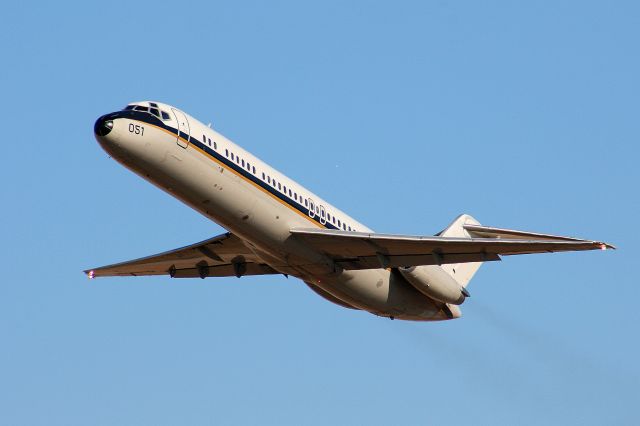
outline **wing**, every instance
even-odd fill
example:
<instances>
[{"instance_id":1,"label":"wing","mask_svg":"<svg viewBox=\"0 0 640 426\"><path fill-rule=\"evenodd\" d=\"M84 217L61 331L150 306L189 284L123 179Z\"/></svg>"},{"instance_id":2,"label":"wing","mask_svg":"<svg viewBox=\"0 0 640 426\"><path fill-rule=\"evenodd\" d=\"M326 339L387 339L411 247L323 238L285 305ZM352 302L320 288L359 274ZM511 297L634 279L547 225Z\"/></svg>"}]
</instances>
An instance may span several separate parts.
<instances>
[{"instance_id":1,"label":"wing","mask_svg":"<svg viewBox=\"0 0 640 426\"><path fill-rule=\"evenodd\" d=\"M510 255L615 248L607 243L580 239L473 225L463 225L470 237L415 236L352 232L322 229L301 229L295 228L290 231L293 235L303 239L314 248L325 253L345 269L367 269L410 266L451 264L500 260L500 255Z\"/></svg>"},{"instance_id":2,"label":"wing","mask_svg":"<svg viewBox=\"0 0 640 426\"><path fill-rule=\"evenodd\" d=\"M169 275L176 278L211 277L222 277L252 275L279 274L275 270L260 261L245 245L240 238L230 233L226 233L198 243L181 248L146 257L84 271L89 277L122 276Z\"/></svg>"}]
</instances>

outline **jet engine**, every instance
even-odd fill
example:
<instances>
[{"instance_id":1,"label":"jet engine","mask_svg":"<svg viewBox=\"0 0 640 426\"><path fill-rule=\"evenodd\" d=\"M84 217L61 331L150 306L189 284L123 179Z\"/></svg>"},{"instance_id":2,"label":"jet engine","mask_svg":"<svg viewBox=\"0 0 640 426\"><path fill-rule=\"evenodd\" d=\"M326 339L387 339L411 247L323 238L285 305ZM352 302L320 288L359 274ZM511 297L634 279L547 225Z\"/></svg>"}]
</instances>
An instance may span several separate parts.
<instances>
[{"instance_id":1,"label":"jet engine","mask_svg":"<svg viewBox=\"0 0 640 426\"><path fill-rule=\"evenodd\" d=\"M469 293L451 276L440 266L432 265L424 265L426 266L408 267L406 268L402 267L398 268L399 271L406 280L419 291L429 297L442 302L457 305L462 304Z\"/></svg>"}]
</instances>

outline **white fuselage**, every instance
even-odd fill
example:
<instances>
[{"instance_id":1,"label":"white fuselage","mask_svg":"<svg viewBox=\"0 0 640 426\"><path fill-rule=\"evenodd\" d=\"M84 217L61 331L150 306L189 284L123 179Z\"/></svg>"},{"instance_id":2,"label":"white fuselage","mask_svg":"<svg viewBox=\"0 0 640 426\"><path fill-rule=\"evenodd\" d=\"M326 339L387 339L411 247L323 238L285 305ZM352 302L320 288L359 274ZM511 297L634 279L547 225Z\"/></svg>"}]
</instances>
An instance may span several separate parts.
<instances>
[{"instance_id":1,"label":"white fuselage","mask_svg":"<svg viewBox=\"0 0 640 426\"><path fill-rule=\"evenodd\" d=\"M366 227L209 127L179 110L166 104L155 103L170 115L162 121L144 112L123 111L111 114L113 123L111 131L105 135L96 137L103 148L123 165L238 236L262 261L281 273L297 277L329 294L324 296L336 302L383 316L422 321L449 319L440 305L419 292L396 273L385 269L346 271L337 266L325 255L312 249L291 235L290 229L315 227L359 231L371 231ZM132 105L150 106L148 102L140 102Z\"/></svg>"}]
</instances>

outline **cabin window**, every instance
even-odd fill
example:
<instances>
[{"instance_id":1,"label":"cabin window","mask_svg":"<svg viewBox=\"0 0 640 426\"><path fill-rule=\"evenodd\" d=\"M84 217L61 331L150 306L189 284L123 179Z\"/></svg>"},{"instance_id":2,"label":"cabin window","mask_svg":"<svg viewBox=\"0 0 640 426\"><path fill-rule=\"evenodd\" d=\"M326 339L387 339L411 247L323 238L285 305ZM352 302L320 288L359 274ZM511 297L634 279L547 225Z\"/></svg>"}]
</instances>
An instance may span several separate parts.
<instances>
[{"instance_id":1,"label":"cabin window","mask_svg":"<svg viewBox=\"0 0 640 426\"><path fill-rule=\"evenodd\" d=\"M225 156L228 157L229 155L228 149L225 149Z\"/></svg>"},{"instance_id":2,"label":"cabin window","mask_svg":"<svg viewBox=\"0 0 640 426\"><path fill-rule=\"evenodd\" d=\"M218 150L217 149L217 144L214 140L213 145L214 145L214 149Z\"/></svg>"},{"instance_id":3,"label":"cabin window","mask_svg":"<svg viewBox=\"0 0 640 426\"><path fill-rule=\"evenodd\" d=\"M254 174L256 174L256 170L255 166L252 166L253 175Z\"/></svg>"},{"instance_id":4,"label":"cabin window","mask_svg":"<svg viewBox=\"0 0 640 426\"><path fill-rule=\"evenodd\" d=\"M265 180L265 174L263 171L262 176L262 180Z\"/></svg>"},{"instance_id":5,"label":"cabin window","mask_svg":"<svg viewBox=\"0 0 640 426\"><path fill-rule=\"evenodd\" d=\"M290 188L288 192L288 193L290 197L292 196L292 192Z\"/></svg>"},{"instance_id":6,"label":"cabin window","mask_svg":"<svg viewBox=\"0 0 640 426\"><path fill-rule=\"evenodd\" d=\"M268 183L271 183L271 179L268 175L267 178Z\"/></svg>"},{"instance_id":7,"label":"cabin window","mask_svg":"<svg viewBox=\"0 0 640 426\"><path fill-rule=\"evenodd\" d=\"M284 192L286 196L287 190L286 186L283 187L284 191Z\"/></svg>"},{"instance_id":8,"label":"cabin window","mask_svg":"<svg viewBox=\"0 0 640 426\"><path fill-rule=\"evenodd\" d=\"M235 154L231 153L231 159L234 160L235 160L234 155Z\"/></svg>"},{"instance_id":9,"label":"cabin window","mask_svg":"<svg viewBox=\"0 0 640 426\"><path fill-rule=\"evenodd\" d=\"M170 117L168 113L164 111L161 111L161 115L163 120L170 120Z\"/></svg>"},{"instance_id":10,"label":"cabin window","mask_svg":"<svg viewBox=\"0 0 640 426\"><path fill-rule=\"evenodd\" d=\"M241 163L243 167L245 167L245 163L244 159L240 161L242 162Z\"/></svg>"},{"instance_id":11,"label":"cabin window","mask_svg":"<svg viewBox=\"0 0 640 426\"><path fill-rule=\"evenodd\" d=\"M133 110L135 106L133 105L129 105L125 107L125 110Z\"/></svg>"},{"instance_id":12,"label":"cabin window","mask_svg":"<svg viewBox=\"0 0 640 426\"><path fill-rule=\"evenodd\" d=\"M158 108L158 105L155 103L150 102L149 104L151 107Z\"/></svg>"},{"instance_id":13,"label":"cabin window","mask_svg":"<svg viewBox=\"0 0 640 426\"><path fill-rule=\"evenodd\" d=\"M205 144L207 143L207 138L203 135L203 140L202 138L203 144Z\"/></svg>"},{"instance_id":14,"label":"cabin window","mask_svg":"<svg viewBox=\"0 0 640 426\"><path fill-rule=\"evenodd\" d=\"M145 106L136 106L135 105L134 110L138 111L142 111L147 112L149 111L149 108Z\"/></svg>"},{"instance_id":15,"label":"cabin window","mask_svg":"<svg viewBox=\"0 0 640 426\"><path fill-rule=\"evenodd\" d=\"M150 113L159 118L160 118L160 113L159 109L155 108L150 108Z\"/></svg>"},{"instance_id":16,"label":"cabin window","mask_svg":"<svg viewBox=\"0 0 640 426\"><path fill-rule=\"evenodd\" d=\"M281 184L279 181L278 183L277 186L278 184L278 189L281 190L282 189Z\"/></svg>"},{"instance_id":17,"label":"cabin window","mask_svg":"<svg viewBox=\"0 0 640 426\"><path fill-rule=\"evenodd\" d=\"M309 200L305 199L305 206L308 206L308 201Z\"/></svg>"},{"instance_id":18,"label":"cabin window","mask_svg":"<svg viewBox=\"0 0 640 426\"><path fill-rule=\"evenodd\" d=\"M327 213L327 217L330 222L331 220L331 215Z\"/></svg>"}]
</instances>

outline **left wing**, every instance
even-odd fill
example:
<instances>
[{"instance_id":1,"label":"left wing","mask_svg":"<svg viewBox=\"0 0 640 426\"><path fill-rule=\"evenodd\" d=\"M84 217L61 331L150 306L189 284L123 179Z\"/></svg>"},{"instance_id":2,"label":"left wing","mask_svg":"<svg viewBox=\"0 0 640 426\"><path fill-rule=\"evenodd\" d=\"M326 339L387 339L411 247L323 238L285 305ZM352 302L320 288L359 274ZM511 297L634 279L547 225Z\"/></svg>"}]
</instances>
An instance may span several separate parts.
<instances>
[{"instance_id":1,"label":"left wing","mask_svg":"<svg viewBox=\"0 0 640 426\"><path fill-rule=\"evenodd\" d=\"M300 238L316 249L325 253L337 264L347 270L451 264L474 262L499 261L501 255L510 255L570 251L605 249L615 247L601 242L565 237L473 225L463 225L470 237L422 236L394 235L323 229L303 229L295 228L290 230L291 234Z\"/></svg>"},{"instance_id":2,"label":"left wing","mask_svg":"<svg viewBox=\"0 0 640 426\"><path fill-rule=\"evenodd\" d=\"M261 262L245 245L240 238L230 233L226 233L210 239L188 246L158 254L138 259L92 269L84 271L89 277L124 276L169 275L176 278L213 277L228 277L232 276L276 274L280 273Z\"/></svg>"}]
</instances>

